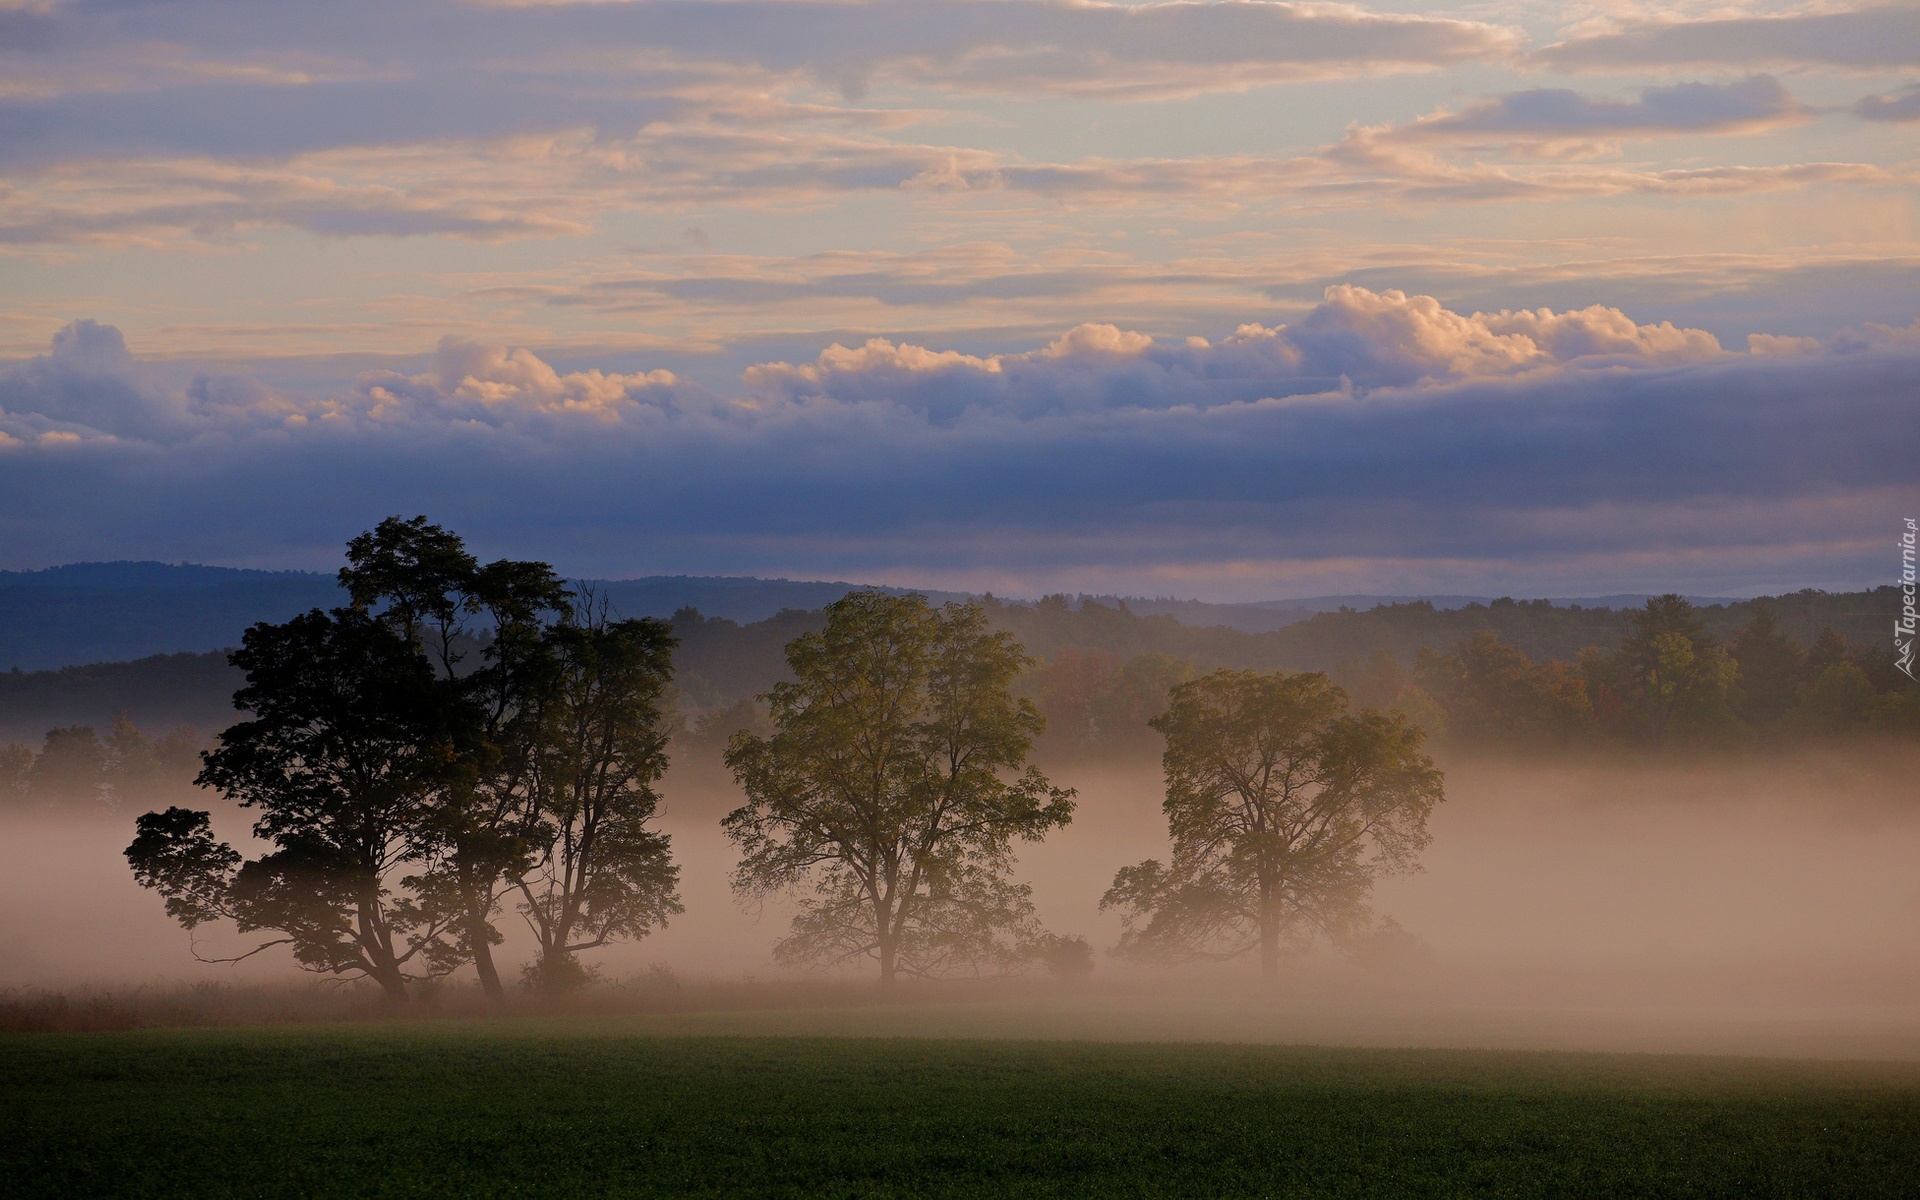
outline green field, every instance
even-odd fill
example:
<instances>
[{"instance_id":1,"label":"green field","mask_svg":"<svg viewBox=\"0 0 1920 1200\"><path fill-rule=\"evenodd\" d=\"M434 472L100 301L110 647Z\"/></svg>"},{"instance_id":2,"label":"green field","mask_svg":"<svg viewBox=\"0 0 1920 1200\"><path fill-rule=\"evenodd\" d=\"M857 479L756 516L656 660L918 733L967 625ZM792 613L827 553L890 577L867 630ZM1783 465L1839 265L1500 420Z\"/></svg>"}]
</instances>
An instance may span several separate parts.
<instances>
[{"instance_id":1,"label":"green field","mask_svg":"<svg viewBox=\"0 0 1920 1200\"><path fill-rule=\"evenodd\" d=\"M657 1035L639 1020L525 1019L79 1034L19 1034L0 1037L0 1188L12 1195L292 1196L296 1195L1293 1196L1913 1196L1920 1193L1920 1066L1468 1051L1359 1050L1232 1045Z\"/></svg>"}]
</instances>

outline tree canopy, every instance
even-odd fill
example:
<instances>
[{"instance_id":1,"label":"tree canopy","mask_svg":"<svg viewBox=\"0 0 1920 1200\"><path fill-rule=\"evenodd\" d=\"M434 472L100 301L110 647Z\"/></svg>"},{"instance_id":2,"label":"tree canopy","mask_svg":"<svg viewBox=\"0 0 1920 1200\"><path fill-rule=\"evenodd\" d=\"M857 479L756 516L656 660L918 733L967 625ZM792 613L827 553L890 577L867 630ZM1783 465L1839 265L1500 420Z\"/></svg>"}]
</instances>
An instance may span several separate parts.
<instances>
[{"instance_id":1,"label":"tree canopy","mask_svg":"<svg viewBox=\"0 0 1920 1200\"><path fill-rule=\"evenodd\" d=\"M1398 713L1364 710L1349 714L1347 695L1323 675L1220 670L1174 688L1168 710L1152 723L1165 737L1166 814L1173 853L1167 864L1152 859L1119 871L1101 903L1123 914L1122 954L1154 959L1231 958L1258 950L1265 973L1276 972L1283 944L1319 934L1343 940L1367 924L1367 896L1379 876L1416 869L1418 852L1428 843L1427 815L1443 797L1442 777L1420 748L1423 732Z\"/></svg>"},{"instance_id":2,"label":"tree canopy","mask_svg":"<svg viewBox=\"0 0 1920 1200\"><path fill-rule=\"evenodd\" d=\"M1042 938L1027 886L1010 879L1013 843L1040 838L1071 820L1073 792L1056 788L1025 760L1044 723L1032 702L1012 696L1008 687L1029 660L1008 634L991 632L980 608L861 592L828 606L824 629L790 641L786 654L795 680L778 684L765 697L776 730L768 737L744 730L733 738L725 757L749 800L725 819L726 831L742 850L734 887L750 897L811 887L775 957L790 964L876 959L881 980L1003 968L1030 956Z\"/></svg>"},{"instance_id":3,"label":"tree canopy","mask_svg":"<svg viewBox=\"0 0 1920 1200\"><path fill-rule=\"evenodd\" d=\"M673 636L658 620L617 620L569 590L546 563L507 560L481 565L453 533L420 518L390 518L350 543L340 579L350 605L251 628L231 659L247 680L233 701L250 715L222 733L198 780L259 814L253 830L275 850L250 862L213 837L210 815L178 807L141 817L128 857L141 884L160 890L172 914L190 929L211 919L231 919L243 933L271 930L307 969L372 978L394 999L404 998L408 982L471 963L489 995L503 995L491 948L502 939L493 922L503 896L514 895L542 950L529 976L548 985L585 976L573 955L621 938L642 937L679 909L667 838L650 829L670 721L660 701L672 673Z\"/></svg>"}]
</instances>

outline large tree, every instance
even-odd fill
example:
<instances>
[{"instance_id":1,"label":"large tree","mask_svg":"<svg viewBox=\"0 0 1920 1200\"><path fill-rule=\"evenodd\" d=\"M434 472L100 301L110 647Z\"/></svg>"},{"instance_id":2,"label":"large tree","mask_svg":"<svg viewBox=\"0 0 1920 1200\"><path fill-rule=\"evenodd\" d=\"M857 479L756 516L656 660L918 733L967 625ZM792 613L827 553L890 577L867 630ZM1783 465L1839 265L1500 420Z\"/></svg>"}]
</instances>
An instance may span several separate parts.
<instances>
[{"instance_id":1,"label":"large tree","mask_svg":"<svg viewBox=\"0 0 1920 1200\"><path fill-rule=\"evenodd\" d=\"M1122 953L1157 959L1228 958L1258 950L1264 973L1276 973L1283 944L1319 933L1342 939L1364 925L1371 885L1383 875L1417 868L1417 854L1428 842L1427 815L1443 797L1441 774L1420 750L1423 733L1399 714L1367 709L1349 714L1347 695L1323 675L1221 670L1174 688L1168 710L1151 723L1165 735L1165 804L1173 852L1167 865L1152 859L1119 871L1101 904L1123 913Z\"/></svg>"},{"instance_id":2,"label":"large tree","mask_svg":"<svg viewBox=\"0 0 1920 1200\"><path fill-rule=\"evenodd\" d=\"M198 781L259 813L253 832L275 849L250 861L214 838L208 814L175 807L142 816L127 856L139 882L162 892L169 912L190 929L213 919L231 919L242 933L272 932L260 946L290 944L298 964L309 970L374 980L392 1000L405 999L409 979L446 973L467 956L460 938L403 874L421 860L416 830L449 779L461 727L447 690L412 644L390 627L350 607L249 628L232 660L247 676L234 704L252 715L222 732L219 746L208 754Z\"/></svg>"},{"instance_id":3,"label":"large tree","mask_svg":"<svg viewBox=\"0 0 1920 1200\"><path fill-rule=\"evenodd\" d=\"M923 597L856 592L827 607L825 628L790 641L786 656L795 678L764 695L777 731L768 737L744 731L732 738L726 758L749 801L726 818L725 828L744 853L735 873L735 889L753 898L812 886L775 957L790 963L877 959L882 984L892 984L899 974L932 975L1005 966L1031 952L1041 938L1027 887L1011 879L1013 843L1040 838L1071 819L1073 792L1056 788L1025 762L1044 722L1032 703L1010 695L1010 682L1031 661L1008 634L989 632L981 608L951 604L934 610Z\"/></svg>"},{"instance_id":4,"label":"large tree","mask_svg":"<svg viewBox=\"0 0 1920 1200\"><path fill-rule=\"evenodd\" d=\"M505 995L491 948L502 940L493 922L501 897L538 861L541 849L535 766L551 727L542 720L547 694L556 683L551 626L571 612L574 596L546 563L506 560L480 565L457 535L421 517L388 519L350 542L339 580L357 610L371 614L406 639L430 665L460 723L442 785L412 831L422 868L416 880L424 904L458 924L484 992L497 1000Z\"/></svg>"},{"instance_id":5,"label":"large tree","mask_svg":"<svg viewBox=\"0 0 1920 1200\"><path fill-rule=\"evenodd\" d=\"M453 533L420 518L390 518L350 543L341 579L351 606L252 629L233 659L249 680L234 702L253 715L225 732L199 780L263 814L254 830L278 849L253 863L214 838L209 815L180 808L146 815L128 853L140 882L160 890L183 925L230 918L245 932L272 930L310 969L365 975L399 998L412 976L440 974L469 959L490 996L504 995L492 954L500 899L515 893L540 939L544 974L579 950L643 933L678 908L666 839L647 828L665 758L661 694L671 676L672 639L661 623L593 620L547 564L504 560L481 566Z\"/></svg>"},{"instance_id":6,"label":"large tree","mask_svg":"<svg viewBox=\"0 0 1920 1200\"><path fill-rule=\"evenodd\" d=\"M533 857L512 873L522 913L540 945L539 959L528 969L529 980L542 990L561 990L586 978L575 955L616 941L642 938L682 911L668 837L650 828L659 798L653 787L666 768L670 725L661 699L671 676L671 653L676 643L667 625L655 619L612 620L587 594L573 616L550 631L548 673L540 692L531 794Z\"/></svg>"}]
</instances>

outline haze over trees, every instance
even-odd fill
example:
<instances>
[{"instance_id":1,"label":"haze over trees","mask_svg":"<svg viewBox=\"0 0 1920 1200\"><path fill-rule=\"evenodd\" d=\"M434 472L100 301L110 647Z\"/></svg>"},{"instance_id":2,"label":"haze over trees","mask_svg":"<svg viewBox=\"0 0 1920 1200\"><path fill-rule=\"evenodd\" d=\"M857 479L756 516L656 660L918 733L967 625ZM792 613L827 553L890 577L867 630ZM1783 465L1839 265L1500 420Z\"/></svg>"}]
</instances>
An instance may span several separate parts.
<instances>
[{"instance_id":1,"label":"haze over trees","mask_svg":"<svg viewBox=\"0 0 1920 1200\"><path fill-rule=\"evenodd\" d=\"M827 607L824 628L789 642L787 656L794 680L776 684L766 697L774 730L769 737L744 730L733 738L725 756L748 800L724 824L743 855L734 877L736 890L749 897L802 892L790 933L774 948L777 960L792 964L876 960L883 985L902 975L933 976L1009 966L1046 945L1026 885L1011 880L1012 846L1069 823L1073 792L1053 787L1026 759L1044 723L1035 706L1008 690L1029 659L1007 633L990 631L980 607L951 604L933 610L923 597L855 593Z\"/></svg>"},{"instance_id":2,"label":"haze over trees","mask_svg":"<svg viewBox=\"0 0 1920 1200\"><path fill-rule=\"evenodd\" d=\"M307 970L373 979L392 1000L405 999L408 984L472 962L487 993L504 994L492 953L501 898L514 893L542 948L528 980L547 987L564 987L587 974L573 955L620 938L642 937L679 910L667 839L649 829L669 724L659 702L671 674L671 635L659 621L616 621L568 591L546 564L505 560L481 566L454 535L424 520L392 518L350 543L340 582L353 604L250 629L232 661L247 679L234 704L251 715L222 733L198 780L259 814L254 830L274 851L250 861L214 838L209 814L176 807L141 817L128 856L139 882L162 893L170 913L190 930L211 920L230 919L241 933L272 933L258 948L287 943Z\"/></svg>"},{"instance_id":3,"label":"haze over trees","mask_svg":"<svg viewBox=\"0 0 1920 1200\"><path fill-rule=\"evenodd\" d=\"M1030 604L980 600L991 628L1010 632L1037 661L1013 685L1048 717L1048 731L1035 748L1042 758L1157 754L1157 737L1144 724L1164 702L1164 686L1212 669L1324 670L1364 705L1395 705L1429 728L1438 743L1508 750L1643 745L1646 727L1615 720L1625 711L1605 700L1582 655L1590 647L1603 658L1619 651L1645 610L1612 610L1507 600L1447 610L1420 602L1320 614L1270 634L1192 625L1091 600L1051 597ZM1778 743L1831 737L1920 735L1920 690L1895 669L1887 627L1899 605L1897 589L1852 593L1805 592L1693 610L1708 636L1733 654L1740 668L1734 709L1742 724ZM103 732L120 712L143 728L219 727L240 679L221 655L179 655L42 672L0 673L0 727L38 739L49 726L90 725ZM788 676L782 648L795 636L821 628L823 613L792 610L747 625L682 609L668 621L676 638L674 688L699 757L717 765L728 735L765 719L752 698ZM1491 737L1471 732L1494 697L1461 690L1419 669L1428 656L1450 656L1473 640L1515 652L1538 677L1519 690L1555 691L1555 721L1534 720L1525 704L1494 706L1505 714ZM1736 641L1764 608L1772 613L1781 640L1792 643L1792 669L1853 663L1818 690L1813 710L1800 703L1811 677L1763 685ZM1687 733L1660 745L1709 749L1717 743ZM1734 728L1720 744L1737 747L1741 736ZM1779 724L1774 718L1795 707L1805 711Z\"/></svg>"},{"instance_id":4,"label":"haze over trees","mask_svg":"<svg viewBox=\"0 0 1920 1200\"><path fill-rule=\"evenodd\" d=\"M1232 958L1257 950L1264 975L1276 974L1284 945L1319 935L1345 942L1369 924L1367 897L1376 878L1417 868L1417 855L1428 844L1427 817L1444 796L1441 774L1420 750L1423 734L1401 714L1368 709L1349 714L1347 695L1320 673L1274 674L1221 670L1174 688L1168 710L1152 722L1165 737L1166 813L1173 852L1167 864L1153 859L1119 870L1100 907L1120 910L1125 929L1117 952L1146 959Z\"/></svg>"}]
</instances>

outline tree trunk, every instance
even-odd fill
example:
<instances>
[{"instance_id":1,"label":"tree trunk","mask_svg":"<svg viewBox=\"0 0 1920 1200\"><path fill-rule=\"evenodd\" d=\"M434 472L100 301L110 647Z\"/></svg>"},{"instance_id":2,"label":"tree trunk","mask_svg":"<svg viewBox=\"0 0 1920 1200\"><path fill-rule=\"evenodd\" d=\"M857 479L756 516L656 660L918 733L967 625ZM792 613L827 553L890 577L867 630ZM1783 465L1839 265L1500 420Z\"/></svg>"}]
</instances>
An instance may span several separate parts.
<instances>
[{"instance_id":1,"label":"tree trunk","mask_svg":"<svg viewBox=\"0 0 1920 1200\"><path fill-rule=\"evenodd\" d=\"M405 976L391 949L390 935L380 916L378 896L363 896L357 906L357 931L355 938L369 974L381 988L388 1004L404 1004L408 999Z\"/></svg>"},{"instance_id":2,"label":"tree trunk","mask_svg":"<svg viewBox=\"0 0 1920 1200\"><path fill-rule=\"evenodd\" d=\"M1270 980L1278 975L1280 955L1279 950L1280 915L1275 895L1276 888L1272 884L1263 882L1260 913L1260 949L1262 976Z\"/></svg>"},{"instance_id":3,"label":"tree trunk","mask_svg":"<svg viewBox=\"0 0 1920 1200\"><path fill-rule=\"evenodd\" d=\"M897 936L895 928L895 911L893 906L886 898L876 897L874 903L876 918L876 929L881 970L880 981L882 987L890 988L895 984L897 967Z\"/></svg>"},{"instance_id":4,"label":"tree trunk","mask_svg":"<svg viewBox=\"0 0 1920 1200\"><path fill-rule=\"evenodd\" d=\"M504 1003L505 995L492 955L489 935L493 930L484 915L470 913L468 934L474 963L484 994L495 1003Z\"/></svg>"},{"instance_id":5,"label":"tree trunk","mask_svg":"<svg viewBox=\"0 0 1920 1200\"><path fill-rule=\"evenodd\" d=\"M382 989L384 1001L390 1005L405 1005L409 999L404 976L397 965L389 963L377 964L377 968L371 976Z\"/></svg>"}]
</instances>

